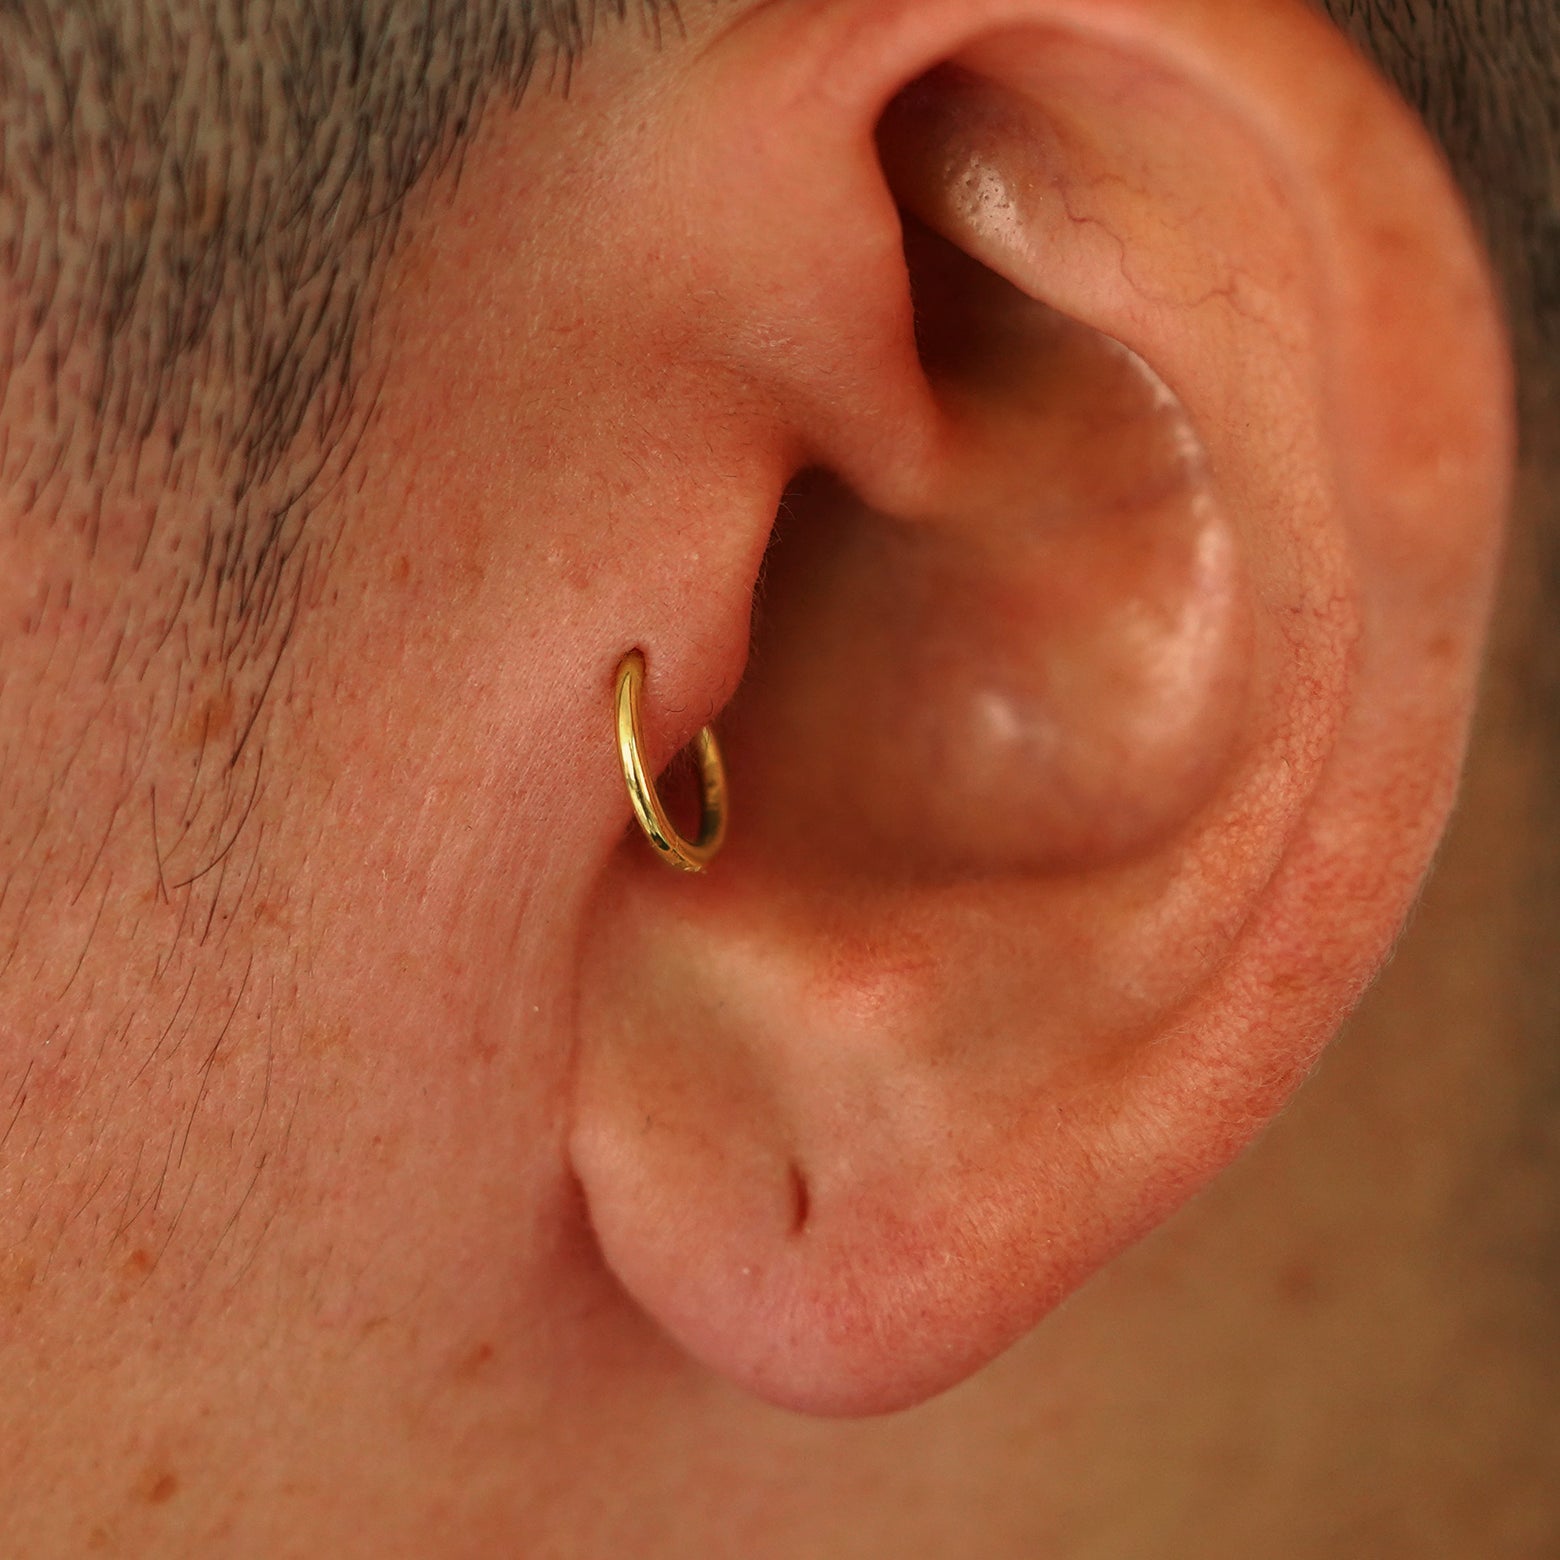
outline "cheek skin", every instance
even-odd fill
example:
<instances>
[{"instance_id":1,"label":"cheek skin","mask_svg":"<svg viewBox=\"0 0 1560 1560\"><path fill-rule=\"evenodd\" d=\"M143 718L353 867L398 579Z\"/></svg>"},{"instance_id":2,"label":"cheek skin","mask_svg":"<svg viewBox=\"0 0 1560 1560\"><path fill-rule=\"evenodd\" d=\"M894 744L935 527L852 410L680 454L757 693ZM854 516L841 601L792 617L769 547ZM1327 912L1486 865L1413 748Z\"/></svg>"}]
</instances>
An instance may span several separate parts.
<instances>
[{"instance_id":1,"label":"cheek skin","mask_svg":"<svg viewBox=\"0 0 1560 1560\"><path fill-rule=\"evenodd\" d=\"M295 773L285 850L313 911L296 936L307 969L294 1001L298 1025L334 1036L333 1162L318 1172L316 1226L338 1273L362 1278L317 1286L325 1330L415 1379L408 1391L451 1393L452 1443L467 1412L490 1427L578 1366L575 1335L529 1336L524 1317L594 1314L599 1274L581 1240L564 1151L576 939L586 897L630 820L612 740L611 675L626 648L650 649L649 742L668 755L705 721L746 650L746 591L728 583L756 570L787 462L734 387L670 347L680 312L649 309L599 235L567 167L552 188L536 160L503 146L468 166L460 195L467 222L442 222L437 245L411 252L386 318L396 351L328 587L300 631L291 680L299 695L272 737ZM489 1348L483 1391L446 1379L434 1346L453 1355ZM550 264L552 246L589 258L560 278ZM580 112L540 98L526 134L543 115ZM460 293L485 302L453 313L440 301ZM517 168L538 182L517 193Z\"/></svg>"},{"instance_id":2,"label":"cheek skin","mask_svg":"<svg viewBox=\"0 0 1560 1560\"><path fill-rule=\"evenodd\" d=\"M630 817L612 746L611 670L630 644L654 651L650 741L669 754L720 704L747 645L746 596L786 473L784 457L710 366L668 349L679 312L648 318L625 260L577 229L592 207L563 168L554 197L515 184L547 163L510 145L473 160L437 244L412 253L382 324L397 346L329 562L311 590L250 750L266 752L266 782L226 880L229 899L244 887L243 918L215 916L202 973L182 1010L183 964L157 989L129 1062L153 1052L165 1027L191 1087L170 1095L161 1058L145 1072L144 1145L108 1139L126 1169L74 1228L94 1240L137 1212L94 1308L73 1310L43 1341L43 1354L72 1355L84 1387L72 1402L62 1391L40 1467L107 1427L119 1452L153 1419L173 1427L182 1510L228 1497L261 1522L325 1478L382 1508L415 1498L419 1515L472 1510L475 1492L549 1487L524 1459L552 1454L529 1437L541 1403L620 1463L625 1449L592 1420L623 1389L609 1357L622 1319L583 1230L564 1151L575 945L583 901ZM160 905L147 810L126 808L128 881ZM109 962L112 905L77 985L84 992ZM584 86L569 104L538 99L526 136L549 114L582 114ZM634 1336L623 1352L653 1374L665 1350ZM489 1543L461 1520L476 1553L500 1550L515 1527L512 1511ZM415 1553L448 1552L439 1529L399 1535ZM96 1160L83 1187L65 1186L63 1218L102 1181ZM546 247L595 258L559 280ZM156 1402L106 1413L150 1378ZM170 1328L179 1328L178 1358L149 1368ZM244 1469L243 1491L218 1488L231 1469Z\"/></svg>"}]
</instances>

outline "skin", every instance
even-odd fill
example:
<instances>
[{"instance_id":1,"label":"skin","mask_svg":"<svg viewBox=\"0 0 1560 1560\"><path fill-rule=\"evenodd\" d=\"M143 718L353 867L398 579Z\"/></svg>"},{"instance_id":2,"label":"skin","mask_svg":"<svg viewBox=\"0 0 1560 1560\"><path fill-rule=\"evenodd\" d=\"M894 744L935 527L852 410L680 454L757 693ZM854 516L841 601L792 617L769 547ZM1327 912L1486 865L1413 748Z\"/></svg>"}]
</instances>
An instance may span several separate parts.
<instances>
[{"instance_id":1,"label":"skin","mask_svg":"<svg viewBox=\"0 0 1560 1560\"><path fill-rule=\"evenodd\" d=\"M1530 914L1516 887L1547 783L1502 674L1523 646L1520 543L1460 822L1407 940L1334 1058L1259 1146L1179 1213L1283 1106L1396 938L1451 800L1480 657L1509 469L1506 367L1480 269L1435 160L1320 31L1276 6L1246 32L1204 7L1101 7L1103 39L990 44L1022 10L820 5L687 12L687 37L658 56L630 31L604 33L570 94L495 119L386 278L384 382L349 490L321 516L278 667L164 675L199 626L173 607L182 559L171 542L136 573L71 530L12 528L0 612L10 654L0 713L32 758L8 774L4 835L22 908L0 900L10 1149L0 1162L1 1490L16 1554L1247 1555L1541 1555L1556 1538L1553 1356L1541 1279L1507 1247L1553 1240L1553 1201L1500 1146L1530 1120L1517 1001ZM630 833L607 722L611 670L632 643L650 650L649 744L664 761L718 710L746 825L707 881L674 880ZM897 88L949 57L1046 101L1087 213L1031 210L1014 233L959 197L946 157L1021 155L954 82L871 134ZM1334 193L1315 242L1364 302L1309 313L1291 283L1309 242L1239 111L1188 80L1206 58L1332 91L1400 156L1339 172L1336 131L1299 88L1267 124L1293 175ZM1264 329L1186 327L1208 254L1230 256ZM1346 448L1305 387L1321 338L1357 370ZM892 701L908 657L940 783L916 794ZM1409 267L1456 375L1426 377L1419 323L1373 307ZM898 1300L974 1204L992 1215L913 1316ZM1269 608L1338 589L1366 650L1329 622L1290 642ZM794 86L841 57L883 90L812 99ZM897 225L877 154L912 221L909 268L924 326L917 360ZM1089 228L1158 283L1111 292ZM782 499L791 517L754 627L751 591ZM1068 732L1041 782L1012 729ZM102 676L132 591L139 605L125 674ZM1293 864L1296 817L1346 842ZM885 1076L926 1112L873 1115ZM933 1150L946 1136L985 1176L955 1174ZM1001 664L1006 724L981 700ZM1344 569L1334 520L1359 508ZM1096 176L1128 157L1137 192ZM1037 535L1025 501L1057 494ZM1129 82L1141 119L1111 113Z\"/></svg>"}]
</instances>

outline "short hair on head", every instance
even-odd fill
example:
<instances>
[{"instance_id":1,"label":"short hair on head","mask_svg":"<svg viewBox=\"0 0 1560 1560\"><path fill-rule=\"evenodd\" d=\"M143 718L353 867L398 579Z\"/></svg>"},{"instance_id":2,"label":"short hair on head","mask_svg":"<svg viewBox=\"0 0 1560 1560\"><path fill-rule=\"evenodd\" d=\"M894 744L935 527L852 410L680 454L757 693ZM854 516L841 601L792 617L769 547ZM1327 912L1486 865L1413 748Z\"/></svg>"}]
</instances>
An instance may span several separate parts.
<instances>
[{"instance_id":1,"label":"short hair on head","mask_svg":"<svg viewBox=\"0 0 1560 1560\"><path fill-rule=\"evenodd\" d=\"M0 336L0 496L19 508L91 512L114 482L155 504L160 490L181 491L208 506L202 585L222 597L223 614L238 623L275 610L275 582L311 508L362 425L368 333L384 272L414 189L458 162L493 98L517 103L539 72L562 91L604 12L626 21L631 0L3 0L0 0L0 320L13 328ZM632 0L647 30L677 18L676 0ZM44 411L18 405L28 379L43 382Z\"/></svg>"}]
</instances>

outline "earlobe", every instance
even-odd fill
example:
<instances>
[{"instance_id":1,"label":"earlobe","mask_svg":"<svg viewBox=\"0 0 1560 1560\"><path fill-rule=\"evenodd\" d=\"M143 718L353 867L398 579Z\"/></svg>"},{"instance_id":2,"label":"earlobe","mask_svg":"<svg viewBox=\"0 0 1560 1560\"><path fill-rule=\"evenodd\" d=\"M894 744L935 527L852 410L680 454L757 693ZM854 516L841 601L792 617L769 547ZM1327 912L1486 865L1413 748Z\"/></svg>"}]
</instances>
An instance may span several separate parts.
<instances>
[{"instance_id":1,"label":"earlobe","mask_svg":"<svg viewBox=\"0 0 1560 1560\"><path fill-rule=\"evenodd\" d=\"M603 1253L629 1294L698 1358L769 1399L814 1412L872 1412L912 1403L974 1371L1232 1158L1297 1085L1395 937L1450 806L1472 696L1509 469L1509 393L1500 338L1478 256L1436 157L1386 90L1299 4L905 0L815 7L789 32L771 7L707 56L712 99L738 118L702 148L716 189L755 179L766 243L754 244L740 205L710 206L711 243L747 257L728 282L729 338L810 469L792 487L760 602L749 674L722 722L733 794L730 844L704 880L676 878L628 837L603 874L582 952L574 1160ZM828 332L816 300L846 304L858 289L856 323ZM882 433L862 408L905 408L911 434ZM862 150L877 146L881 189L859 202ZM885 301L884 223L905 255ZM798 276L813 282L783 331L774 319Z\"/></svg>"}]
</instances>

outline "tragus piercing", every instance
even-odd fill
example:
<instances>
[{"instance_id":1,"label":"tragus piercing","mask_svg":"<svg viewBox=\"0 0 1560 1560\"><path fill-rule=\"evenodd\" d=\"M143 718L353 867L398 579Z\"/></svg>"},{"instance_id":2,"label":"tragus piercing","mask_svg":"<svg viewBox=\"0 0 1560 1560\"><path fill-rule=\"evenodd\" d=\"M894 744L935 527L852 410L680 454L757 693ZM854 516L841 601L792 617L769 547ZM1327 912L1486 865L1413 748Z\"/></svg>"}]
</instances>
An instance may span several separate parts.
<instances>
[{"instance_id":1,"label":"tragus piercing","mask_svg":"<svg viewBox=\"0 0 1560 1560\"><path fill-rule=\"evenodd\" d=\"M640 708L646 665L643 653L635 648L626 654L617 669L614 704L617 745L630 800L640 827L663 861L680 871L703 872L724 843L727 817L726 777L717 741L710 727L701 728L694 744L700 774L701 818L697 840L689 842L671 824L644 763Z\"/></svg>"}]
</instances>

